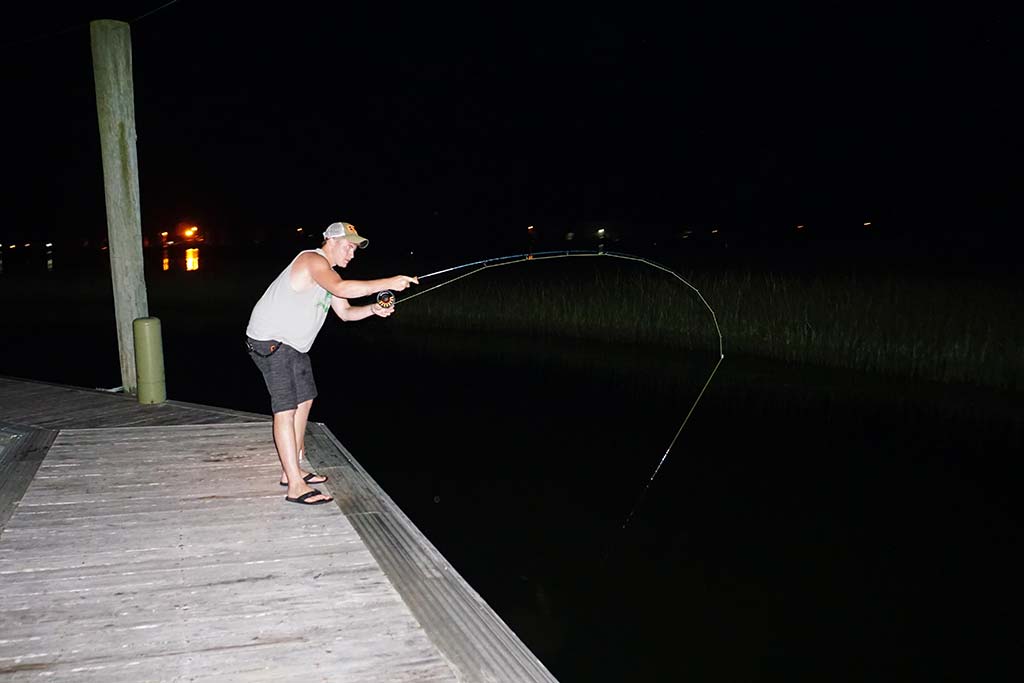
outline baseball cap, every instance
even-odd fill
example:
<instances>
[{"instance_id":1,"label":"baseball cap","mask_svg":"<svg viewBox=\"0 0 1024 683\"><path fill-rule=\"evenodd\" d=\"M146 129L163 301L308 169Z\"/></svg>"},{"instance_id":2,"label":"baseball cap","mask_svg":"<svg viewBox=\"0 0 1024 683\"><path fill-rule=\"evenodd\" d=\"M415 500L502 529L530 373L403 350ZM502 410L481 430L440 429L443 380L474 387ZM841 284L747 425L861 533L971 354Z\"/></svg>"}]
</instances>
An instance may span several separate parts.
<instances>
[{"instance_id":1,"label":"baseball cap","mask_svg":"<svg viewBox=\"0 0 1024 683\"><path fill-rule=\"evenodd\" d=\"M325 240L334 238L343 237L349 241L354 243L360 248L365 248L368 244L368 240L357 233L356 229L352 224L345 222L336 222L329 225L323 235Z\"/></svg>"}]
</instances>

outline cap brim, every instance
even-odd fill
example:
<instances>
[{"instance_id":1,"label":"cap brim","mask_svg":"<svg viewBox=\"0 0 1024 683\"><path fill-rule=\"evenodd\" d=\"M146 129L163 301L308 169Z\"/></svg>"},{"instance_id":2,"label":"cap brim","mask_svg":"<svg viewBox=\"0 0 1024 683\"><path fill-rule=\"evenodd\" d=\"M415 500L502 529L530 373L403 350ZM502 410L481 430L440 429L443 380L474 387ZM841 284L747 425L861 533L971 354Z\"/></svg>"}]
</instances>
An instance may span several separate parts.
<instances>
[{"instance_id":1,"label":"cap brim","mask_svg":"<svg viewBox=\"0 0 1024 683\"><path fill-rule=\"evenodd\" d=\"M345 239L356 244L358 248L362 249L368 247L368 239L363 237L357 237L345 236Z\"/></svg>"}]
</instances>

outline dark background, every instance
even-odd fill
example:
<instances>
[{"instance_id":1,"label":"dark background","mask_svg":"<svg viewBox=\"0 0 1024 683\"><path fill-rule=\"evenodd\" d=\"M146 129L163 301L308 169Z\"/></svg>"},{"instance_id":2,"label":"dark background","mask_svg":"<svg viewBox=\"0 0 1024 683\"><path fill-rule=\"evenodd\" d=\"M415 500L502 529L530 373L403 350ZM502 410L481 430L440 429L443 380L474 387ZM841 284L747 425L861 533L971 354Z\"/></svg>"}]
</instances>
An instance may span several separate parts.
<instances>
[{"instance_id":1,"label":"dark background","mask_svg":"<svg viewBox=\"0 0 1024 683\"><path fill-rule=\"evenodd\" d=\"M150 237L183 221L198 223L212 243L266 240L303 228L317 233L333 220L347 220L388 248L424 247L442 231L479 258L522 244L527 224L553 242L603 226L638 245L686 229L719 228L734 246L775 244L801 226L822 241L859 239L863 234L911 249L1000 261L1018 241L1021 138L1014 99L1022 60L1011 39L1013 16L990 10L887 7L853 4L718 3L671 8L634 3L467 5L291 2L259 9L252 4L154 1L39 4L5 10L2 46L6 175L0 239L99 242L106 237L88 22L101 17L131 21L143 229Z\"/></svg>"},{"instance_id":2,"label":"dark background","mask_svg":"<svg viewBox=\"0 0 1024 683\"><path fill-rule=\"evenodd\" d=\"M206 238L200 272L169 271L149 280L152 309L163 321L169 393L178 400L266 411L266 395L239 342L252 302L293 253L296 227L316 233L332 220L351 220L374 244L346 273L376 277L406 248L437 268L521 250L529 224L551 245L607 227L623 252L656 252L686 229L705 237L718 226L726 264L747 246L752 263L817 261L825 246L856 253L861 267L902 253L952 266L1013 267L1019 245L1020 113L1014 106L1022 64L1012 17L975 5L951 12L857 5L718 4L667 9L639 4L435 6L377 2L373 8L293 2L253 10L254 4L151 1L7 6L1 28L4 144L2 293L9 302L0 373L85 386L117 385L113 313L101 244L107 233L87 22L104 17L131 21L143 232L150 241L183 222L199 224ZM636 500L701 384L644 348L617 359L572 345L583 364L513 341L478 358L440 333L404 334L398 315L383 325L327 325L312 354L323 380L313 419L326 422L439 549L562 680L993 680L1015 651L1020 434L1018 398L923 383L727 359L641 504ZM54 272L15 278L22 243L55 243ZM363 360L347 376L329 369L336 348ZM443 438L444 457L430 451Z\"/></svg>"}]
</instances>

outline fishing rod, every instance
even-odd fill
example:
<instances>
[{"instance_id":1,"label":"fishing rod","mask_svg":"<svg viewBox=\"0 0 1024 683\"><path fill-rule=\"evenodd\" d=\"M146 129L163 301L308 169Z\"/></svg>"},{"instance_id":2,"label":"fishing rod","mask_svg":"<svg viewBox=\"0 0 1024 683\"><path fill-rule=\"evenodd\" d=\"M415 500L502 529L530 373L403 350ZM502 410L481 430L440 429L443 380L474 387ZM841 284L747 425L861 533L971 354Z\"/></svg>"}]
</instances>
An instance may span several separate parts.
<instances>
[{"instance_id":1,"label":"fishing rod","mask_svg":"<svg viewBox=\"0 0 1024 683\"><path fill-rule=\"evenodd\" d=\"M416 277L420 280L469 268L477 268L397 300L393 292L385 290L377 294L377 304L384 308L389 308L490 268L507 266L523 262L578 257L606 257L642 263L673 276L694 292L711 316L718 339L718 359L646 483L620 528L625 530L674 446L724 359L724 349L722 333L715 312L698 289L678 273L672 269L643 257L625 253L600 250L555 250L541 252L510 255L479 260L443 269Z\"/></svg>"},{"instance_id":2,"label":"fishing rod","mask_svg":"<svg viewBox=\"0 0 1024 683\"><path fill-rule=\"evenodd\" d=\"M388 308L402 301L407 301L439 287L445 285L489 267L516 263L529 260L542 260L548 258L578 255L595 255L602 252L588 250L560 250L510 255L483 259L439 270L423 275L416 276L416 280L422 280L439 275L475 266L481 266L477 270L446 282L397 300L393 292L385 290L377 294L377 303L384 308Z\"/></svg>"}]
</instances>

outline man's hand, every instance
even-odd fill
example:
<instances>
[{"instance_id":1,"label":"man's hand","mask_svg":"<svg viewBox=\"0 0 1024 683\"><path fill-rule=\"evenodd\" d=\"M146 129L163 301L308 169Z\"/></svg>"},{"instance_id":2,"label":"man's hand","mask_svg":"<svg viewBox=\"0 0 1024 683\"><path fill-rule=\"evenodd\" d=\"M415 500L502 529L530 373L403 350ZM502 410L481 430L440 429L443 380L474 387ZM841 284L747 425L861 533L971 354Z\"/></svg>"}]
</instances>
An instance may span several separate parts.
<instances>
[{"instance_id":1,"label":"man's hand","mask_svg":"<svg viewBox=\"0 0 1024 683\"><path fill-rule=\"evenodd\" d=\"M373 314L379 317L388 317L393 314L396 307L392 306L385 308L376 303L371 304L371 310Z\"/></svg>"},{"instance_id":2,"label":"man's hand","mask_svg":"<svg viewBox=\"0 0 1024 683\"><path fill-rule=\"evenodd\" d=\"M388 284L387 289L395 291L402 291L408 288L410 284L418 284L418 278L404 275L397 275L387 280Z\"/></svg>"}]
</instances>

